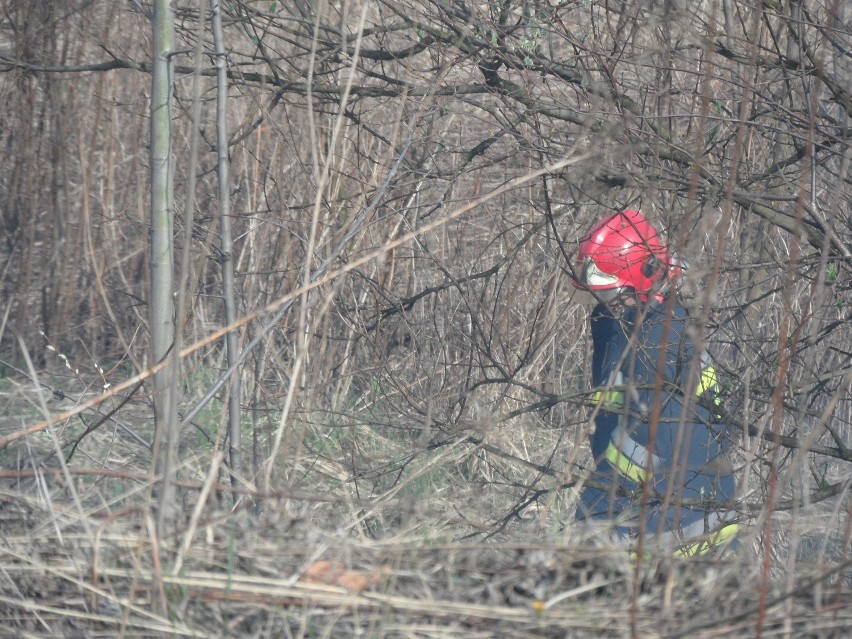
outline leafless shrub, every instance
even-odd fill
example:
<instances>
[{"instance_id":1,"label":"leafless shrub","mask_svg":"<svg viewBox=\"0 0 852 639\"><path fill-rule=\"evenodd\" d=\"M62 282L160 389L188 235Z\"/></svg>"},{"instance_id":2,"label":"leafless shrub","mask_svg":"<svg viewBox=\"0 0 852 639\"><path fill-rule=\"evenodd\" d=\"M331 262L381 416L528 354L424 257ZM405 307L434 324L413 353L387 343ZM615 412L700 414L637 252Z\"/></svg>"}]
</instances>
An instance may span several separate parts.
<instances>
[{"instance_id":1,"label":"leafless shrub","mask_svg":"<svg viewBox=\"0 0 852 639\"><path fill-rule=\"evenodd\" d=\"M6 105L0 137L7 161L0 172L2 347L0 608L19 632L160 634L351 635L356 629L384 636L473 636L496 627L530 636L769 634L839 636L848 625L851 446L849 140L851 35L845 3L474 3L421 0L351 2L231 2L223 15L229 67L231 192L244 422L242 473L230 487L213 443L224 446L225 415L215 390L227 374L222 343L209 335L222 327L212 37L206 32L195 214L192 228L178 215L175 243L192 247L183 385L181 479L187 514L168 540L153 535L144 490L150 483L151 414L144 386L147 370L147 110L150 42L144 3L74 2L54 5L4 0L0 23L0 93ZM714 352L723 387L722 416L737 427L738 507L752 524L737 560L635 563L572 529L574 486L589 461L584 444L590 424L586 314L590 302L570 286L570 259L580 232L601 214L624 207L642 208L691 266L681 292L695 320L695 338ZM176 209L184 209L198 17L206 2L177 5ZM340 561L348 571L372 575L367 594L297 579L316 560ZM74 485L63 479L48 431L56 428ZM49 343L83 372L73 376L45 349ZM181 575L152 560L160 552L183 561ZM25 363L25 351L35 360L40 392Z\"/></svg>"}]
</instances>

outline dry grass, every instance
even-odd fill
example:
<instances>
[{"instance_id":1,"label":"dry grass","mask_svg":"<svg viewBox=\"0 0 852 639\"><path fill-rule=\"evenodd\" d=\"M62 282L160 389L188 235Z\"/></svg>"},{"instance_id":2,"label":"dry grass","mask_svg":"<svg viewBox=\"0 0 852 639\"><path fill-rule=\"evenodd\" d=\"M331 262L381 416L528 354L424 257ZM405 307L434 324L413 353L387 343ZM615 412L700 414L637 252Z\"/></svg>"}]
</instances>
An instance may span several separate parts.
<instances>
[{"instance_id":1,"label":"dry grass","mask_svg":"<svg viewBox=\"0 0 852 639\"><path fill-rule=\"evenodd\" d=\"M710 559L676 560L649 557L638 565L622 551L581 536L569 524L570 490L555 491L556 477L541 481L542 496L526 509L518 506L525 492L511 485L529 483L531 470L511 454L523 448L533 458L556 443L540 427L509 438L491 433L492 454L471 443L457 443L429 453L407 439L358 423L345 431L306 425L300 454L287 460L289 471L275 495L245 489L236 508L231 507L231 489L217 471L211 484L204 476L222 458L199 450L183 471L184 515L166 538L156 538L148 494L149 471L126 454L115 427L93 433L78 448L89 462L71 464L74 491L69 490L45 434L34 435L3 451L0 499L0 612L4 633L22 637L162 637L507 637L752 637L760 625L765 636L842 637L852 622L852 573L848 554L836 547L807 549L808 562L791 563L783 543L778 543L767 582L760 554L747 542L736 555ZM33 393L6 393L6 414ZM145 434L142 412L131 404L125 415ZM366 459L354 461L353 446ZM367 458L374 477L365 476Z\"/></svg>"},{"instance_id":2,"label":"dry grass","mask_svg":"<svg viewBox=\"0 0 852 639\"><path fill-rule=\"evenodd\" d=\"M747 556L711 561L648 561L635 568L623 553L593 546L559 543L559 535L516 533L512 542L431 542L420 537L401 535L373 541L342 532L319 529L307 521L267 521L276 517L252 517L250 527L240 527L237 518L211 509L202 523L177 575L152 561L158 544L164 557L174 557L186 531L183 527L170 539L152 540L144 512L136 509L89 513L88 526L96 531L93 538L56 505L48 510L19 493L4 491L0 572L3 582L0 608L5 628L23 636L225 636L272 637L285 636L480 637L599 636L682 637L754 636L758 616L768 637L783 632L796 636L843 637L852 620L849 588L831 585L839 566L808 566L799 570L792 591L774 582L763 604L759 566ZM314 583L302 575L319 558L343 563L347 570L368 577L353 588ZM283 506L279 500L267 500L265 507L277 511Z\"/></svg>"}]
</instances>

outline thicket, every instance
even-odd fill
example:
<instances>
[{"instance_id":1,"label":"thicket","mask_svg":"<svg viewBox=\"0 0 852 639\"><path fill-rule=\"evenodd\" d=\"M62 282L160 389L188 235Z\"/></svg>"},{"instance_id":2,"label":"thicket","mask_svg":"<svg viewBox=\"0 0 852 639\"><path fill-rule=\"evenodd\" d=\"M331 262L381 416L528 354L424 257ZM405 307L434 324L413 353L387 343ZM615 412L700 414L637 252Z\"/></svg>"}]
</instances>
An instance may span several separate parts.
<instances>
[{"instance_id":1,"label":"thicket","mask_svg":"<svg viewBox=\"0 0 852 639\"><path fill-rule=\"evenodd\" d=\"M1 0L0 22L0 220L0 353L0 612L15 632L292 636L504 636L709 636L723 629L733 635L841 636L849 624L852 401L850 116L852 112L852 17L843 1L661 2L395 0L222 2L223 55L216 50L210 1L173 3L176 44L172 53L175 297L187 300L178 318L181 373L174 381L180 439L175 480L181 513L158 526L151 365L150 139L152 8L148 3L77 0L61 3ZM735 428L736 463L748 552L735 563L657 559L644 565L577 535L571 525L576 491L590 460L585 444L592 412L587 315L593 300L570 286L572 256L583 230L603 214L625 208L642 209L690 266L681 294L694 319L694 338L713 353L723 390L720 412ZM226 62L229 182L223 193L218 180L217 63ZM233 268L236 322L226 321L222 277ZM237 336L239 365L227 365L224 326ZM239 377L239 422L228 404L229 375ZM233 247L223 244L222 211L230 222ZM305 570L329 560L322 575Z\"/></svg>"}]
</instances>

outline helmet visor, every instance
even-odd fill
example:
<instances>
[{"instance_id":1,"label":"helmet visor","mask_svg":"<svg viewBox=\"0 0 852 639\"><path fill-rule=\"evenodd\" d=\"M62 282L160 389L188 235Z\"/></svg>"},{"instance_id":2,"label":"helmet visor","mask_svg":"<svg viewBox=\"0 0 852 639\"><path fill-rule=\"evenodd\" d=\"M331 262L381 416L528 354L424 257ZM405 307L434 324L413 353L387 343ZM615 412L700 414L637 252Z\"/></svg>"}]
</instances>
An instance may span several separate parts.
<instances>
[{"instance_id":1,"label":"helmet visor","mask_svg":"<svg viewBox=\"0 0 852 639\"><path fill-rule=\"evenodd\" d=\"M599 269L593 260L588 259L585 264L581 278L583 284L591 288L604 287L616 287L619 282L619 277L604 272Z\"/></svg>"}]
</instances>

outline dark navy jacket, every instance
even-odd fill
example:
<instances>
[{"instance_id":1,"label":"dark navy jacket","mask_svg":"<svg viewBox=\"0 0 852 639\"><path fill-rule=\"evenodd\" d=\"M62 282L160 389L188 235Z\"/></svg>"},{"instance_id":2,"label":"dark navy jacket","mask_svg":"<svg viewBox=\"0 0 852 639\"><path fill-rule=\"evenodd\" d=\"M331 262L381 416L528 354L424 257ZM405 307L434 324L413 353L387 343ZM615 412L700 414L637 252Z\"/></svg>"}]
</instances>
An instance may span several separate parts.
<instances>
[{"instance_id":1,"label":"dark navy jacket","mask_svg":"<svg viewBox=\"0 0 852 639\"><path fill-rule=\"evenodd\" d=\"M670 539L672 546L711 532L728 522L732 515L723 503L733 498L735 484L727 453L726 427L715 423L711 411L718 390L715 371L704 353L697 353L687 334L688 315L677 302L667 318L667 303L656 303L626 308L620 318L614 317L605 305L596 306L591 319L594 348L592 366L593 385L598 388L596 428L590 440L597 468L587 484L582 493L577 516L581 518L612 520L620 536L630 538L637 533L639 514L644 511L647 535ZM643 492L650 497L643 505L640 496Z\"/></svg>"}]
</instances>

